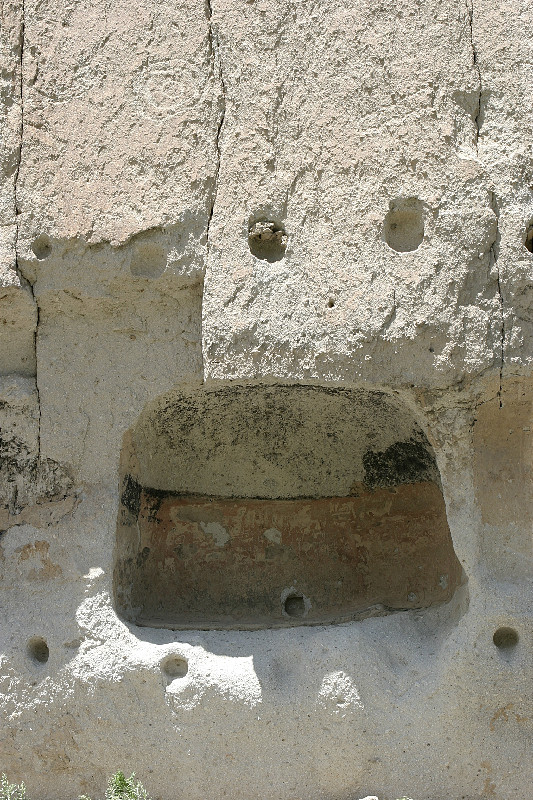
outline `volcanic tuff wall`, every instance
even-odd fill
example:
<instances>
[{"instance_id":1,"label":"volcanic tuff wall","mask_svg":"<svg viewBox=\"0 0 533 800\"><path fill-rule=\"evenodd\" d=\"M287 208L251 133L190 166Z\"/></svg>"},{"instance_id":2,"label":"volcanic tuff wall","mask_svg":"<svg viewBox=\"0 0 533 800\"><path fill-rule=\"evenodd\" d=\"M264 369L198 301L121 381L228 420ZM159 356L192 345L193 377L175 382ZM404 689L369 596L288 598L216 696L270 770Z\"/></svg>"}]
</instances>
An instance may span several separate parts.
<instances>
[{"instance_id":1,"label":"volcanic tuff wall","mask_svg":"<svg viewBox=\"0 0 533 800\"><path fill-rule=\"evenodd\" d=\"M528 799L533 781L532 623L533 105L533 13L529 0L351 0L347 3L303 0L132 0L15 0L1 2L2 165L0 247L0 771L25 782L33 800L65 799L100 791L108 773L135 770L155 798L349 799L373 793L386 800L406 794L418 800Z\"/></svg>"}]
</instances>

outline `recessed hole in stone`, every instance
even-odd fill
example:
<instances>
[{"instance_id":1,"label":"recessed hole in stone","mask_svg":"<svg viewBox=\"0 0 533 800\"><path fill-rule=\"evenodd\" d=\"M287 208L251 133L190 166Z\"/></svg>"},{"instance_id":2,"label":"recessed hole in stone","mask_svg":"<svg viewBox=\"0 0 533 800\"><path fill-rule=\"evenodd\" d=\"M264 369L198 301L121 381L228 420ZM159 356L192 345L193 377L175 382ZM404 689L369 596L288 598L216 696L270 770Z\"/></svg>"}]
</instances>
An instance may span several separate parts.
<instances>
[{"instance_id":1,"label":"recessed hole in stone","mask_svg":"<svg viewBox=\"0 0 533 800\"><path fill-rule=\"evenodd\" d=\"M182 678L186 676L188 671L188 663L186 659L180 656L172 655L165 658L161 663L161 668L166 677L172 680L176 678Z\"/></svg>"},{"instance_id":2,"label":"recessed hole in stone","mask_svg":"<svg viewBox=\"0 0 533 800\"><path fill-rule=\"evenodd\" d=\"M255 257L272 263L282 259L285 254L288 238L284 230L274 222L270 221L258 221L249 227L249 235L248 235L250 251Z\"/></svg>"},{"instance_id":3,"label":"recessed hole in stone","mask_svg":"<svg viewBox=\"0 0 533 800\"><path fill-rule=\"evenodd\" d=\"M34 240L32 246L32 250L37 259L42 260L46 259L50 256L52 251L52 247L48 236L42 234Z\"/></svg>"},{"instance_id":4,"label":"recessed hole in stone","mask_svg":"<svg viewBox=\"0 0 533 800\"><path fill-rule=\"evenodd\" d=\"M526 236L525 243L524 241L525 246L529 252L533 253L533 224L531 225L530 225L527 231Z\"/></svg>"},{"instance_id":5,"label":"recessed hole in stone","mask_svg":"<svg viewBox=\"0 0 533 800\"><path fill-rule=\"evenodd\" d=\"M328 302L328 306L329 308L333 308L335 305L335 299L333 298L329 298Z\"/></svg>"},{"instance_id":6,"label":"recessed hole in stone","mask_svg":"<svg viewBox=\"0 0 533 800\"><path fill-rule=\"evenodd\" d=\"M513 628L504 626L497 629L493 636L493 641L496 647L501 650L511 650L518 644L519 638L517 631Z\"/></svg>"},{"instance_id":7,"label":"recessed hole in stone","mask_svg":"<svg viewBox=\"0 0 533 800\"><path fill-rule=\"evenodd\" d=\"M45 640L40 637L32 637L28 642L27 648L28 654L34 663L43 664L49 660L49 649Z\"/></svg>"},{"instance_id":8,"label":"recessed hole in stone","mask_svg":"<svg viewBox=\"0 0 533 800\"><path fill-rule=\"evenodd\" d=\"M297 595L290 595L285 601L284 608L287 615L293 617L303 617L305 614L305 602L303 596Z\"/></svg>"},{"instance_id":9,"label":"recessed hole in stone","mask_svg":"<svg viewBox=\"0 0 533 800\"><path fill-rule=\"evenodd\" d=\"M407 408L382 393L295 385L253 385L200 390L176 390L148 405L124 439L121 455L121 504L118 516L114 590L117 611L134 624L177 629L253 629L350 621L378 603L389 611L426 607L449 601L462 581L462 569L453 550L433 449Z\"/></svg>"},{"instance_id":10,"label":"recessed hole in stone","mask_svg":"<svg viewBox=\"0 0 533 800\"><path fill-rule=\"evenodd\" d=\"M390 205L390 209L386 216L384 224L384 238L390 248L398 252L407 252L416 250L422 242L424 237L424 225L423 204L416 198L410 198L393 201Z\"/></svg>"}]
</instances>

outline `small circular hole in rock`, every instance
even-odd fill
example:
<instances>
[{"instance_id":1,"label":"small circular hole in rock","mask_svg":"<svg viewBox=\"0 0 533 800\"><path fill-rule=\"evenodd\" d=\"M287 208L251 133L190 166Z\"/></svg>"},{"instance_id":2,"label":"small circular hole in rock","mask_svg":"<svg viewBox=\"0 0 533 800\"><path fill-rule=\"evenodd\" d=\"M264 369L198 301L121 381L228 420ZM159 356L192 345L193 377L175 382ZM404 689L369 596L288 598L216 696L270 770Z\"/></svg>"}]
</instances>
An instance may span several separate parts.
<instances>
[{"instance_id":1,"label":"small circular hole in rock","mask_svg":"<svg viewBox=\"0 0 533 800\"><path fill-rule=\"evenodd\" d=\"M496 647L501 650L511 650L518 644L519 638L517 631L510 627L500 627L495 632L493 636L493 642Z\"/></svg>"},{"instance_id":2,"label":"small circular hole in rock","mask_svg":"<svg viewBox=\"0 0 533 800\"><path fill-rule=\"evenodd\" d=\"M49 649L45 640L40 637L32 637L28 642L27 648L28 654L34 663L43 664L47 662L49 658Z\"/></svg>"},{"instance_id":3,"label":"small circular hole in rock","mask_svg":"<svg viewBox=\"0 0 533 800\"><path fill-rule=\"evenodd\" d=\"M424 237L424 223L423 204L416 198L410 198L392 201L384 222L384 238L389 247L398 252L408 252L416 250L422 242Z\"/></svg>"},{"instance_id":4,"label":"small circular hole in rock","mask_svg":"<svg viewBox=\"0 0 533 800\"><path fill-rule=\"evenodd\" d=\"M328 306L329 308L333 308L335 305L335 300L334 298L330 298L328 301Z\"/></svg>"},{"instance_id":5,"label":"small circular hole in rock","mask_svg":"<svg viewBox=\"0 0 533 800\"><path fill-rule=\"evenodd\" d=\"M528 229L526 234L526 238L524 244L527 250L531 253L533 253L533 225L530 225Z\"/></svg>"},{"instance_id":6,"label":"small circular hole in rock","mask_svg":"<svg viewBox=\"0 0 533 800\"><path fill-rule=\"evenodd\" d=\"M288 239L286 232L282 228L272 221L259 221L250 226L248 237L250 252L257 258L272 263L280 260L284 257Z\"/></svg>"},{"instance_id":7,"label":"small circular hole in rock","mask_svg":"<svg viewBox=\"0 0 533 800\"><path fill-rule=\"evenodd\" d=\"M43 260L47 258L51 255L52 250L52 246L48 236L43 234L36 238L32 244L31 248L34 254L38 260Z\"/></svg>"},{"instance_id":8,"label":"small circular hole in rock","mask_svg":"<svg viewBox=\"0 0 533 800\"><path fill-rule=\"evenodd\" d=\"M186 659L180 656L172 655L164 659L161 664L161 668L166 677L172 680L176 678L182 678L186 676L188 671L188 663Z\"/></svg>"},{"instance_id":9,"label":"small circular hole in rock","mask_svg":"<svg viewBox=\"0 0 533 800\"><path fill-rule=\"evenodd\" d=\"M306 610L305 606L305 602L303 596L297 595L290 595L285 601L284 605L284 609L287 615L293 617L303 617Z\"/></svg>"}]
</instances>

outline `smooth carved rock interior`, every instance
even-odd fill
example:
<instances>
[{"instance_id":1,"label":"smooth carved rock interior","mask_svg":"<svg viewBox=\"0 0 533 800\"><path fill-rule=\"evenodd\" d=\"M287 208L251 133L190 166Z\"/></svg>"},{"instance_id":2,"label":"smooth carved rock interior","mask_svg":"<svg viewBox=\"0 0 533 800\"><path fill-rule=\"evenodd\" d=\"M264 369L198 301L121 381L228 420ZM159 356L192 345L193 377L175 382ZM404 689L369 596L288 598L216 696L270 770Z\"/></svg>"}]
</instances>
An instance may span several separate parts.
<instances>
[{"instance_id":1,"label":"smooth carved rock interior","mask_svg":"<svg viewBox=\"0 0 533 800\"><path fill-rule=\"evenodd\" d=\"M126 436L117 537L115 589L118 610L139 625L176 628L272 628L290 625L336 623L408 608L421 608L449 601L461 580L462 571L453 549L434 455L427 439L406 410L382 393L324 389L301 386L255 386L167 396L141 415L138 425Z\"/></svg>"}]
</instances>

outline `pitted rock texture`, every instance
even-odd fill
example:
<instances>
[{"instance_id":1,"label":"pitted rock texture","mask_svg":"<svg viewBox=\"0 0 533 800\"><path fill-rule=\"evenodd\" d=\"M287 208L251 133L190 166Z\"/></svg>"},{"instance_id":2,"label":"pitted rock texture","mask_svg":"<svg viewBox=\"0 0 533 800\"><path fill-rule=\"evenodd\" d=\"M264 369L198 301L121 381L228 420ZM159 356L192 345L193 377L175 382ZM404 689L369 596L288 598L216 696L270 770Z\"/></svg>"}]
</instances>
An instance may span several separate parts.
<instances>
[{"instance_id":1,"label":"pitted rock texture","mask_svg":"<svg viewBox=\"0 0 533 800\"><path fill-rule=\"evenodd\" d=\"M498 236L498 222L492 198L492 182L477 154L479 69L473 58L470 11L466 3L404 3L401 8L361 1L342 8L317 7L311 13L303 3L280 3L216 4L213 20L219 44L226 110L220 138L221 169L212 223L204 305L204 357L208 377L262 377L339 380L363 379L397 385L445 386L491 367L501 356L501 313L493 249ZM286 256L272 265L257 258L248 246L245 230L256 219L272 219L287 232ZM396 231L400 246L391 246L389 212L406 204L419 212L413 245L403 228L411 225L405 214Z\"/></svg>"},{"instance_id":2,"label":"pitted rock texture","mask_svg":"<svg viewBox=\"0 0 533 800\"><path fill-rule=\"evenodd\" d=\"M344 4L295 0L129 1L6 0L1 4L0 289L0 772L26 784L32 800L59 800L100 795L109 773L135 771L155 800L346 800L353 797L426 800L527 800L533 784L532 464L533 106L533 14L530 1L448 0L349 0ZM262 615L260 630L220 622L246 606ZM194 606L198 627L180 628L180 614Z\"/></svg>"}]
</instances>

